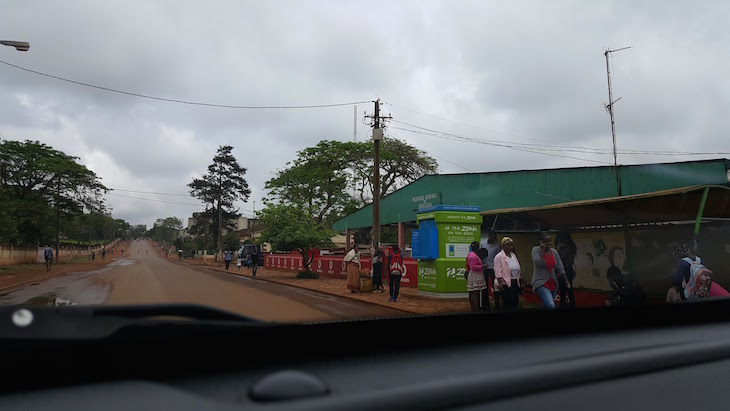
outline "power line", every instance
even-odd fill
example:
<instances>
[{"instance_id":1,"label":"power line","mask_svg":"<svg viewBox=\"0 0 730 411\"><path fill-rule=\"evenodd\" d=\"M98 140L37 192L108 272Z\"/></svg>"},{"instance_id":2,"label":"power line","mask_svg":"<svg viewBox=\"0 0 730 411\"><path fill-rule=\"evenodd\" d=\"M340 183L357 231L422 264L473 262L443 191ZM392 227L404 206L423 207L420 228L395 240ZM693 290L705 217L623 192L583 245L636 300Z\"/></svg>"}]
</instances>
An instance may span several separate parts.
<instances>
[{"instance_id":1,"label":"power line","mask_svg":"<svg viewBox=\"0 0 730 411\"><path fill-rule=\"evenodd\" d=\"M363 101L343 103L308 105L276 106L242 106L199 102L176 99L165 98L142 94L120 90L69 79L62 77L41 72L23 67L7 62L0 60L1 63L14 68L38 75L74 84L97 89L120 94L142 98L181 104L219 108L238 109L303 109L326 108L344 106L367 103L371 103L373 101Z\"/></svg>"},{"instance_id":2,"label":"power line","mask_svg":"<svg viewBox=\"0 0 730 411\"><path fill-rule=\"evenodd\" d=\"M484 140L499 144L507 144L517 146L522 146L526 148L533 147L544 147L543 150L562 151L569 151L593 154L613 154L612 148L598 148L568 145L555 144L549 141L527 137L495 130L492 130L431 115L403 107L390 103L385 103L394 107L432 118L492 133L498 134L547 143L548 144L528 144L504 141L500 140ZM625 149L623 150L617 150L617 153L626 155L641 154L659 156L680 156L721 155L730 155L730 152L695 152L677 151L643 150ZM426 128L398 121L403 124L429 131L435 131Z\"/></svg>"},{"instance_id":3,"label":"power line","mask_svg":"<svg viewBox=\"0 0 730 411\"><path fill-rule=\"evenodd\" d=\"M127 198L134 199L149 201L170 204L184 205L189 206L200 207L200 204L196 204L184 203L176 202L161 200L146 198L130 196L128 196L120 194L110 193L106 193L106 195L110 195Z\"/></svg>"},{"instance_id":4,"label":"power line","mask_svg":"<svg viewBox=\"0 0 730 411\"><path fill-rule=\"evenodd\" d=\"M181 194L164 193L160 192L139 191L135 190L130 190L117 188L109 187L111 190L116 191L129 192L143 194L151 194L169 196L174 196L190 198L193 197L188 194L187 195Z\"/></svg>"}]
</instances>

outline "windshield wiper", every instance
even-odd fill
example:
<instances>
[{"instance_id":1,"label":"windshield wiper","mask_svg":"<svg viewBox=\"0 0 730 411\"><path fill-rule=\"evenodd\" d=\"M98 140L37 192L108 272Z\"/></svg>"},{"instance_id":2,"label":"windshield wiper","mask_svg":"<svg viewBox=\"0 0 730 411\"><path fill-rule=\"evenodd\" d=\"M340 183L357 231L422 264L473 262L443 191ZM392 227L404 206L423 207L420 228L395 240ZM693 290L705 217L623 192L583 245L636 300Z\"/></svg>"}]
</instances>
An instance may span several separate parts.
<instances>
[{"instance_id":1,"label":"windshield wiper","mask_svg":"<svg viewBox=\"0 0 730 411\"><path fill-rule=\"evenodd\" d=\"M162 332L192 332L217 328L247 327L271 324L253 318L206 306L193 304L155 304L151 305L45 307L6 306L0 308L0 339L27 340L70 339L74 340L107 338L115 334L127 334L131 332L153 333L157 331Z\"/></svg>"}]
</instances>

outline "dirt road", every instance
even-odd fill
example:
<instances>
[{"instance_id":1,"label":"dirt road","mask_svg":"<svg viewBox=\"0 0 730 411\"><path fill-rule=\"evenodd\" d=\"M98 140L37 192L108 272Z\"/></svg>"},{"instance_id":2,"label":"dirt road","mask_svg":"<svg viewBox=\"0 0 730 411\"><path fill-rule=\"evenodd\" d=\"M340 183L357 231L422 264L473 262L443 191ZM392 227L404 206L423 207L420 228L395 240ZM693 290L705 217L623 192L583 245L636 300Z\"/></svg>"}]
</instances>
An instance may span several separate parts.
<instances>
[{"instance_id":1,"label":"dirt road","mask_svg":"<svg viewBox=\"0 0 730 411\"><path fill-rule=\"evenodd\" d=\"M0 304L28 304L51 305L96 304L192 303L216 307L267 321L290 322L307 322L369 317L402 316L403 312L372 304L304 289L226 273L204 267L193 267L168 261L158 255L149 243L142 241L130 243L127 257L114 260L111 264L93 271L67 274L48 280L24 286L11 292L0 295Z\"/></svg>"}]
</instances>

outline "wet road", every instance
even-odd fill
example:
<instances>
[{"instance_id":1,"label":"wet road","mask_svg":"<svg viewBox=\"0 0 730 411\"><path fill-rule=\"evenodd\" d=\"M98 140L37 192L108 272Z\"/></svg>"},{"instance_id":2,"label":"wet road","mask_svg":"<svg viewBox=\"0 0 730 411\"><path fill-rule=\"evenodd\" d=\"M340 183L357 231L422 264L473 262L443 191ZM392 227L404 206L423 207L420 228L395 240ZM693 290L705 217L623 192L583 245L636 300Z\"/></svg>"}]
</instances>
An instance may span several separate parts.
<instances>
[{"instance_id":1,"label":"wet road","mask_svg":"<svg viewBox=\"0 0 730 411\"><path fill-rule=\"evenodd\" d=\"M195 267L174 263L158 256L147 242L132 242L129 257L115 260L100 270L68 274L34 284L30 284L0 295L0 304L22 304L46 306L163 303L196 303L215 307L268 321L293 322L306 322L368 317L400 316L403 312L350 299L248 277L239 276L201 267Z\"/></svg>"}]
</instances>

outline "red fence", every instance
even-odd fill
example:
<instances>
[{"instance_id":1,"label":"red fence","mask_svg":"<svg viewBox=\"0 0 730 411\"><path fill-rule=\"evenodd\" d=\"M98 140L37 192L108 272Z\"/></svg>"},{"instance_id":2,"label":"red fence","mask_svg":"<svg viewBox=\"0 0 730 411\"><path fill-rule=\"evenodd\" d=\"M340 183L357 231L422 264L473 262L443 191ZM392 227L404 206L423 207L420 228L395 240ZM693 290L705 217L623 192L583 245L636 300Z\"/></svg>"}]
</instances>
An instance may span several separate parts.
<instances>
[{"instance_id":1,"label":"red fence","mask_svg":"<svg viewBox=\"0 0 730 411\"><path fill-rule=\"evenodd\" d=\"M346 266L343 255L321 255L316 251L310 266L310 270L326 277L342 278L346 278ZM297 251L284 254L270 254L265 256L265 268L293 271L300 271L304 270L302 257ZM417 287L417 261L411 258L403 258L406 270L401 281L401 286L413 287ZM371 269L371 263L370 258L361 256L360 261L362 269Z\"/></svg>"}]
</instances>

